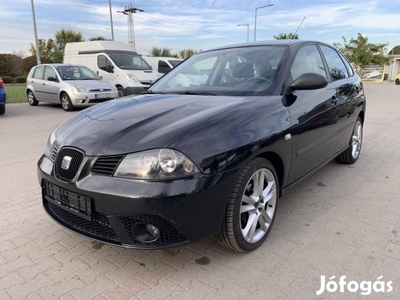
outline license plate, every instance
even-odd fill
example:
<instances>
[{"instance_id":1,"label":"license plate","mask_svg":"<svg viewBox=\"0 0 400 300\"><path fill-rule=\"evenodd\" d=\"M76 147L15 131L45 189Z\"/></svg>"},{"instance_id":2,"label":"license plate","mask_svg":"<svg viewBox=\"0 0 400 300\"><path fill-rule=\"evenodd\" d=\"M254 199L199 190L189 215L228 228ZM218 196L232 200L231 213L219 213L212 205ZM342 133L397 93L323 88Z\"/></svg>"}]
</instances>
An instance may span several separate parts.
<instances>
[{"instance_id":1,"label":"license plate","mask_svg":"<svg viewBox=\"0 0 400 300\"><path fill-rule=\"evenodd\" d=\"M102 94L96 94L95 97L97 99L110 98L110 93L106 93Z\"/></svg>"},{"instance_id":2,"label":"license plate","mask_svg":"<svg viewBox=\"0 0 400 300\"><path fill-rule=\"evenodd\" d=\"M92 210L92 202L90 197L78 194L62 188L55 185L49 182L45 182L44 187L44 195L47 200L70 212L89 220L91 220Z\"/></svg>"}]
</instances>

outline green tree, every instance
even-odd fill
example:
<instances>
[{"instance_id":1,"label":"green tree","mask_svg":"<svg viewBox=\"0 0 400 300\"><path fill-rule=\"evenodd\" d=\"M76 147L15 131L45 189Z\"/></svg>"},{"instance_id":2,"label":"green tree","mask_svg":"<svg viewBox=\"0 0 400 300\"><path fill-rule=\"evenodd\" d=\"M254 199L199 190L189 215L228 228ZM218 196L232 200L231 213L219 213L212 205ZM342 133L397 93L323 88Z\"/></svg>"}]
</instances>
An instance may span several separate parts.
<instances>
[{"instance_id":1,"label":"green tree","mask_svg":"<svg viewBox=\"0 0 400 300\"><path fill-rule=\"evenodd\" d=\"M38 44L40 57L43 58L53 59L54 55L55 47L55 43L53 39L50 39L46 41L45 39L38 39ZM36 49L32 42L31 44L30 42L30 51L32 56L36 56Z\"/></svg>"},{"instance_id":2,"label":"green tree","mask_svg":"<svg viewBox=\"0 0 400 300\"><path fill-rule=\"evenodd\" d=\"M108 39L102 36L95 36L90 38L89 37L89 41L110 41L110 39Z\"/></svg>"},{"instance_id":3,"label":"green tree","mask_svg":"<svg viewBox=\"0 0 400 300\"><path fill-rule=\"evenodd\" d=\"M273 37L278 40L285 39L299 39L299 37L297 33L281 33L276 36Z\"/></svg>"},{"instance_id":4,"label":"green tree","mask_svg":"<svg viewBox=\"0 0 400 300\"><path fill-rule=\"evenodd\" d=\"M200 52L200 51L192 49L184 49L178 52L178 57L184 59L185 59L199 52Z\"/></svg>"},{"instance_id":5,"label":"green tree","mask_svg":"<svg viewBox=\"0 0 400 300\"><path fill-rule=\"evenodd\" d=\"M21 67L22 62L22 58L14 54L0 54L0 75L5 76L9 76L14 77L22 74Z\"/></svg>"},{"instance_id":6,"label":"green tree","mask_svg":"<svg viewBox=\"0 0 400 300\"><path fill-rule=\"evenodd\" d=\"M150 52L150 56L157 57L171 57L172 55L171 50L168 48L161 48L153 47L151 51Z\"/></svg>"},{"instance_id":7,"label":"green tree","mask_svg":"<svg viewBox=\"0 0 400 300\"><path fill-rule=\"evenodd\" d=\"M61 29L56 32L55 37L55 48L54 55L53 57L55 62L61 62L63 61L64 49L66 44L69 43L76 42L80 42L85 41L81 32L76 32L72 30Z\"/></svg>"},{"instance_id":8,"label":"green tree","mask_svg":"<svg viewBox=\"0 0 400 300\"><path fill-rule=\"evenodd\" d=\"M32 67L37 65L37 60L36 55L32 56L29 56L23 59L21 69L22 67L22 72L26 74L27 73L31 70ZM41 59L41 63L53 63L54 61L48 58L44 57L42 58Z\"/></svg>"},{"instance_id":9,"label":"green tree","mask_svg":"<svg viewBox=\"0 0 400 300\"><path fill-rule=\"evenodd\" d=\"M371 65L382 65L388 62L389 58L385 54L387 51L388 43L377 44L369 43L367 37L365 37L359 32L356 38L351 38L348 42L345 37L342 37L344 43L334 43L333 45L343 53L348 58L350 62L360 67Z\"/></svg>"}]
</instances>

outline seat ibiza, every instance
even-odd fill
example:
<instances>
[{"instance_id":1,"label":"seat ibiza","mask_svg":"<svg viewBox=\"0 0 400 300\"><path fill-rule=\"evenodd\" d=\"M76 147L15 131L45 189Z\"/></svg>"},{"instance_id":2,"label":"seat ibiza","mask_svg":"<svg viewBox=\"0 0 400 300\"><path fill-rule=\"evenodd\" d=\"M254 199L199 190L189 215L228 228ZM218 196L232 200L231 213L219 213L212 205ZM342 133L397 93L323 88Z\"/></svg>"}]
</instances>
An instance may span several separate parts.
<instances>
[{"instance_id":1,"label":"seat ibiza","mask_svg":"<svg viewBox=\"0 0 400 300\"><path fill-rule=\"evenodd\" d=\"M46 150L38 162L38 173L44 208L51 218L68 229L96 240L115 245L140 249L155 249L173 247L213 236L230 248L244 252L254 250L264 242L273 225L280 198L284 192L332 160L346 164L354 164L360 155L365 117L366 100L362 83L343 54L328 44L312 41L283 40L248 43L224 47L196 54L178 65L153 85L145 94L127 97L91 107L77 113L56 127L50 135ZM187 76L194 69L198 70L202 76Z\"/></svg>"}]
</instances>

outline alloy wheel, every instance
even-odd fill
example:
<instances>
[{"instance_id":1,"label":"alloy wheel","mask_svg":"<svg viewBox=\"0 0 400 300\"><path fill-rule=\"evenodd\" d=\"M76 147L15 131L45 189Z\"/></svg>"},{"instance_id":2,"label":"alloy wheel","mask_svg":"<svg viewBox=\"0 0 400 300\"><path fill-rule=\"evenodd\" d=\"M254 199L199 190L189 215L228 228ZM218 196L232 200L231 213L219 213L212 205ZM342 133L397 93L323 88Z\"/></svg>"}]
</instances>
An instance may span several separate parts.
<instances>
[{"instance_id":1,"label":"alloy wheel","mask_svg":"<svg viewBox=\"0 0 400 300\"><path fill-rule=\"evenodd\" d=\"M240 218L241 234L246 241L251 244L256 243L263 238L271 224L275 213L277 197L277 187L273 173L269 170L264 168L258 170L252 175L247 184L242 197L239 218Z\"/></svg>"}]
</instances>

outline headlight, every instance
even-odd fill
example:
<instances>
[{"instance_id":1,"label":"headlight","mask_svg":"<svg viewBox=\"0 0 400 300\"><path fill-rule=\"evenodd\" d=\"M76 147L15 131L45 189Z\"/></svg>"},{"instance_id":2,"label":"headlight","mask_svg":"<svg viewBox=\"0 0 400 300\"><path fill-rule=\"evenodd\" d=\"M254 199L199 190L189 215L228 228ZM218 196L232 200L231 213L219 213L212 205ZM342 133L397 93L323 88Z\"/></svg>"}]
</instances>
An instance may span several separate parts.
<instances>
[{"instance_id":1,"label":"headlight","mask_svg":"<svg viewBox=\"0 0 400 300\"><path fill-rule=\"evenodd\" d=\"M129 178L134 179L169 179L185 177L199 172L198 168L184 155L176 150L168 149L154 149L156 150L151 150L127 155L119 165L114 174L115 177Z\"/></svg>"},{"instance_id":2,"label":"headlight","mask_svg":"<svg viewBox=\"0 0 400 300\"><path fill-rule=\"evenodd\" d=\"M132 74L127 74L127 78L130 80L137 82L139 82L138 78L136 76Z\"/></svg>"},{"instance_id":3,"label":"headlight","mask_svg":"<svg viewBox=\"0 0 400 300\"><path fill-rule=\"evenodd\" d=\"M87 91L83 86L79 85L74 85L71 87L75 90L73 91L80 92L85 92Z\"/></svg>"}]
</instances>

